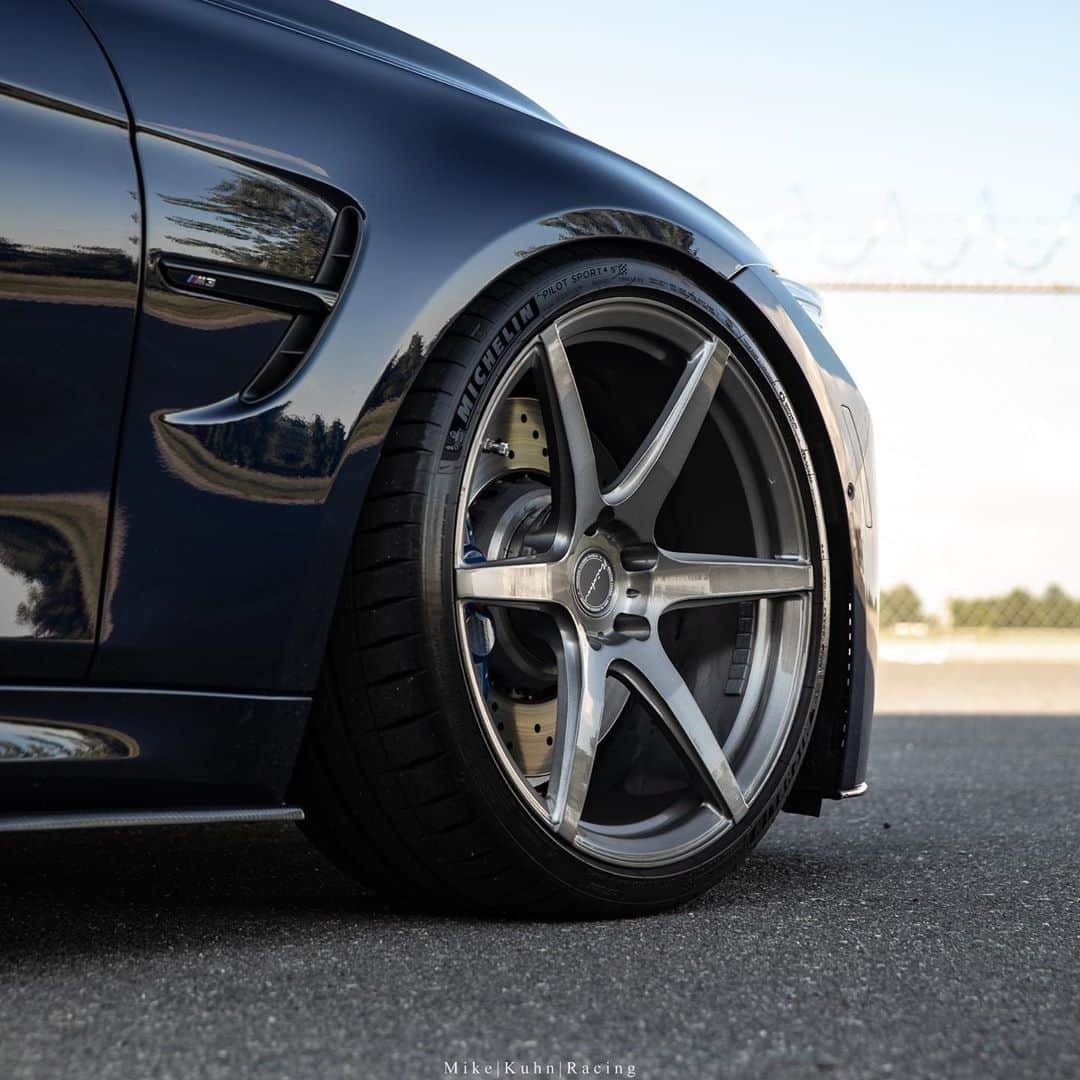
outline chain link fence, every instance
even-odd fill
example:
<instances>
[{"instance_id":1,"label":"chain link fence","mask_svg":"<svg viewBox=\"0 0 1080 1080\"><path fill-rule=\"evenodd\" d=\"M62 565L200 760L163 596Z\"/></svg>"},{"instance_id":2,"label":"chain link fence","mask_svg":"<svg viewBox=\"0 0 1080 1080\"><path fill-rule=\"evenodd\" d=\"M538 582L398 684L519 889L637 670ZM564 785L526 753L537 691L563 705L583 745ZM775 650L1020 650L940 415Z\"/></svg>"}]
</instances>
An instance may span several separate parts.
<instances>
[{"instance_id":1,"label":"chain link fence","mask_svg":"<svg viewBox=\"0 0 1080 1080\"><path fill-rule=\"evenodd\" d=\"M1051 585L1040 595L1018 588L997 596L949 599L944 617L926 612L922 601L913 586L902 584L881 593L880 620L883 629L894 629L899 626L920 625L933 629L1080 629L1080 599L1072 597L1060 586Z\"/></svg>"}]
</instances>

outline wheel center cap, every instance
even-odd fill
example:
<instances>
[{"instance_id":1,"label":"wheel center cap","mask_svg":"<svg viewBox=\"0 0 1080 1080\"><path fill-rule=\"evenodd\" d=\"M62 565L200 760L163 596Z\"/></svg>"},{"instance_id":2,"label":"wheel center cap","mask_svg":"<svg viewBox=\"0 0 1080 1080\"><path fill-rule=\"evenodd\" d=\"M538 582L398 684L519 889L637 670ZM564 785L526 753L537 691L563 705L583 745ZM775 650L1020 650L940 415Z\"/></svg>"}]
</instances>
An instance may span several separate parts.
<instances>
[{"instance_id":1,"label":"wheel center cap","mask_svg":"<svg viewBox=\"0 0 1080 1080\"><path fill-rule=\"evenodd\" d=\"M603 614L612 606L615 590L615 575L613 567L606 555L597 550L590 550L581 555L577 563L574 574L574 586L577 602L586 613L595 616Z\"/></svg>"}]
</instances>

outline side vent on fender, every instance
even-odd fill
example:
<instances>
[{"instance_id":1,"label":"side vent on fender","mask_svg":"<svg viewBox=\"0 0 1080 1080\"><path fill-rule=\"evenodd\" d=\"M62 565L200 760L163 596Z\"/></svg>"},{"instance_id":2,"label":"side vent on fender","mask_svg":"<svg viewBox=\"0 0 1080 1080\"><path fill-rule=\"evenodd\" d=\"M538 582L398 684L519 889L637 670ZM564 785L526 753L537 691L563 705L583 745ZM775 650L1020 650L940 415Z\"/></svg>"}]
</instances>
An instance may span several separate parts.
<instances>
[{"instance_id":1,"label":"side vent on fender","mask_svg":"<svg viewBox=\"0 0 1080 1080\"><path fill-rule=\"evenodd\" d=\"M248 404L256 402L268 397L286 385L300 369L311 350L322 327L328 319L329 313L322 319L312 315L298 315L291 322L282 340L266 363L241 393L241 400Z\"/></svg>"},{"instance_id":2,"label":"side vent on fender","mask_svg":"<svg viewBox=\"0 0 1080 1080\"><path fill-rule=\"evenodd\" d=\"M313 282L305 282L211 266L162 256L158 263L162 280L174 292L243 303L294 315L284 336L270 357L239 395L245 405L258 402L280 391L298 374L331 318L360 246L363 231L360 210L350 206L338 211L327 247Z\"/></svg>"},{"instance_id":3,"label":"side vent on fender","mask_svg":"<svg viewBox=\"0 0 1080 1080\"><path fill-rule=\"evenodd\" d=\"M360 213L354 208L349 207L342 210L337 216L328 246L315 280L316 285L335 290L340 291L344 284L359 246L361 227Z\"/></svg>"},{"instance_id":4,"label":"side vent on fender","mask_svg":"<svg viewBox=\"0 0 1080 1080\"><path fill-rule=\"evenodd\" d=\"M300 370L334 311L332 307L320 314L297 314L274 353L241 394L241 401L253 404L281 390ZM360 213L356 208L348 207L340 211L335 222L329 243L315 280L317 288L333 291L336 300L344 286L360 245L362 230Z\"/></svg>"}]
</instances>

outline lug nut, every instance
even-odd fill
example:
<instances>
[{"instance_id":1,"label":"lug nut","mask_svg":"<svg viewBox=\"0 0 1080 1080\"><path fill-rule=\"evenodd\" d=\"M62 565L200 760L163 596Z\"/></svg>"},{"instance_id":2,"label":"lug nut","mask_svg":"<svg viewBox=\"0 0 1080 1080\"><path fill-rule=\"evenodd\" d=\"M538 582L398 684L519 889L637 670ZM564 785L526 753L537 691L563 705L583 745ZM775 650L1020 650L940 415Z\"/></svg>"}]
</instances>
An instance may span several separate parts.
<instances>
[{"instance_id":1,"label":"lug nut","mask_svg":"<svg viewBox=\"0 0 1080 1080\"><path fill-rule=\"evenodd\" d=\"M622 550L620 556L622 564L625 570L632 571L651 570L657 565L659 552L654 544L640 544L628 547Z\"/></svg>"}]
</instances>

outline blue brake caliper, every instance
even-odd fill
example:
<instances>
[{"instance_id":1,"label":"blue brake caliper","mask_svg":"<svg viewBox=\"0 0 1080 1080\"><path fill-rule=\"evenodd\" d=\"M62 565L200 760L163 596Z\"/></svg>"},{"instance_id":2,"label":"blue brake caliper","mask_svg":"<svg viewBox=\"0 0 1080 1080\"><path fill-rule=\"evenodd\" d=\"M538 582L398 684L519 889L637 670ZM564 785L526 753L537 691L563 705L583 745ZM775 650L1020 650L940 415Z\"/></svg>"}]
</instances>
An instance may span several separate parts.
<instances>
[{"instance_id":1,"label":"blue brake caliper","mask_svg":"<svg viewBox=\"0 0 1080 1080\"><path fill-rule=\"evenodd\" d=\"M465 613L466 629L469 651L477 672L483 697L487 700L490 690L490 678L488 658L493 650L495 642L494 623L485 607L475 604L467 604ZM463 558L464 565L476 565L486 561L484 553L473 542L473 532L471 520L466 519L466 543Z\"/></svg>"}]
</instances>

